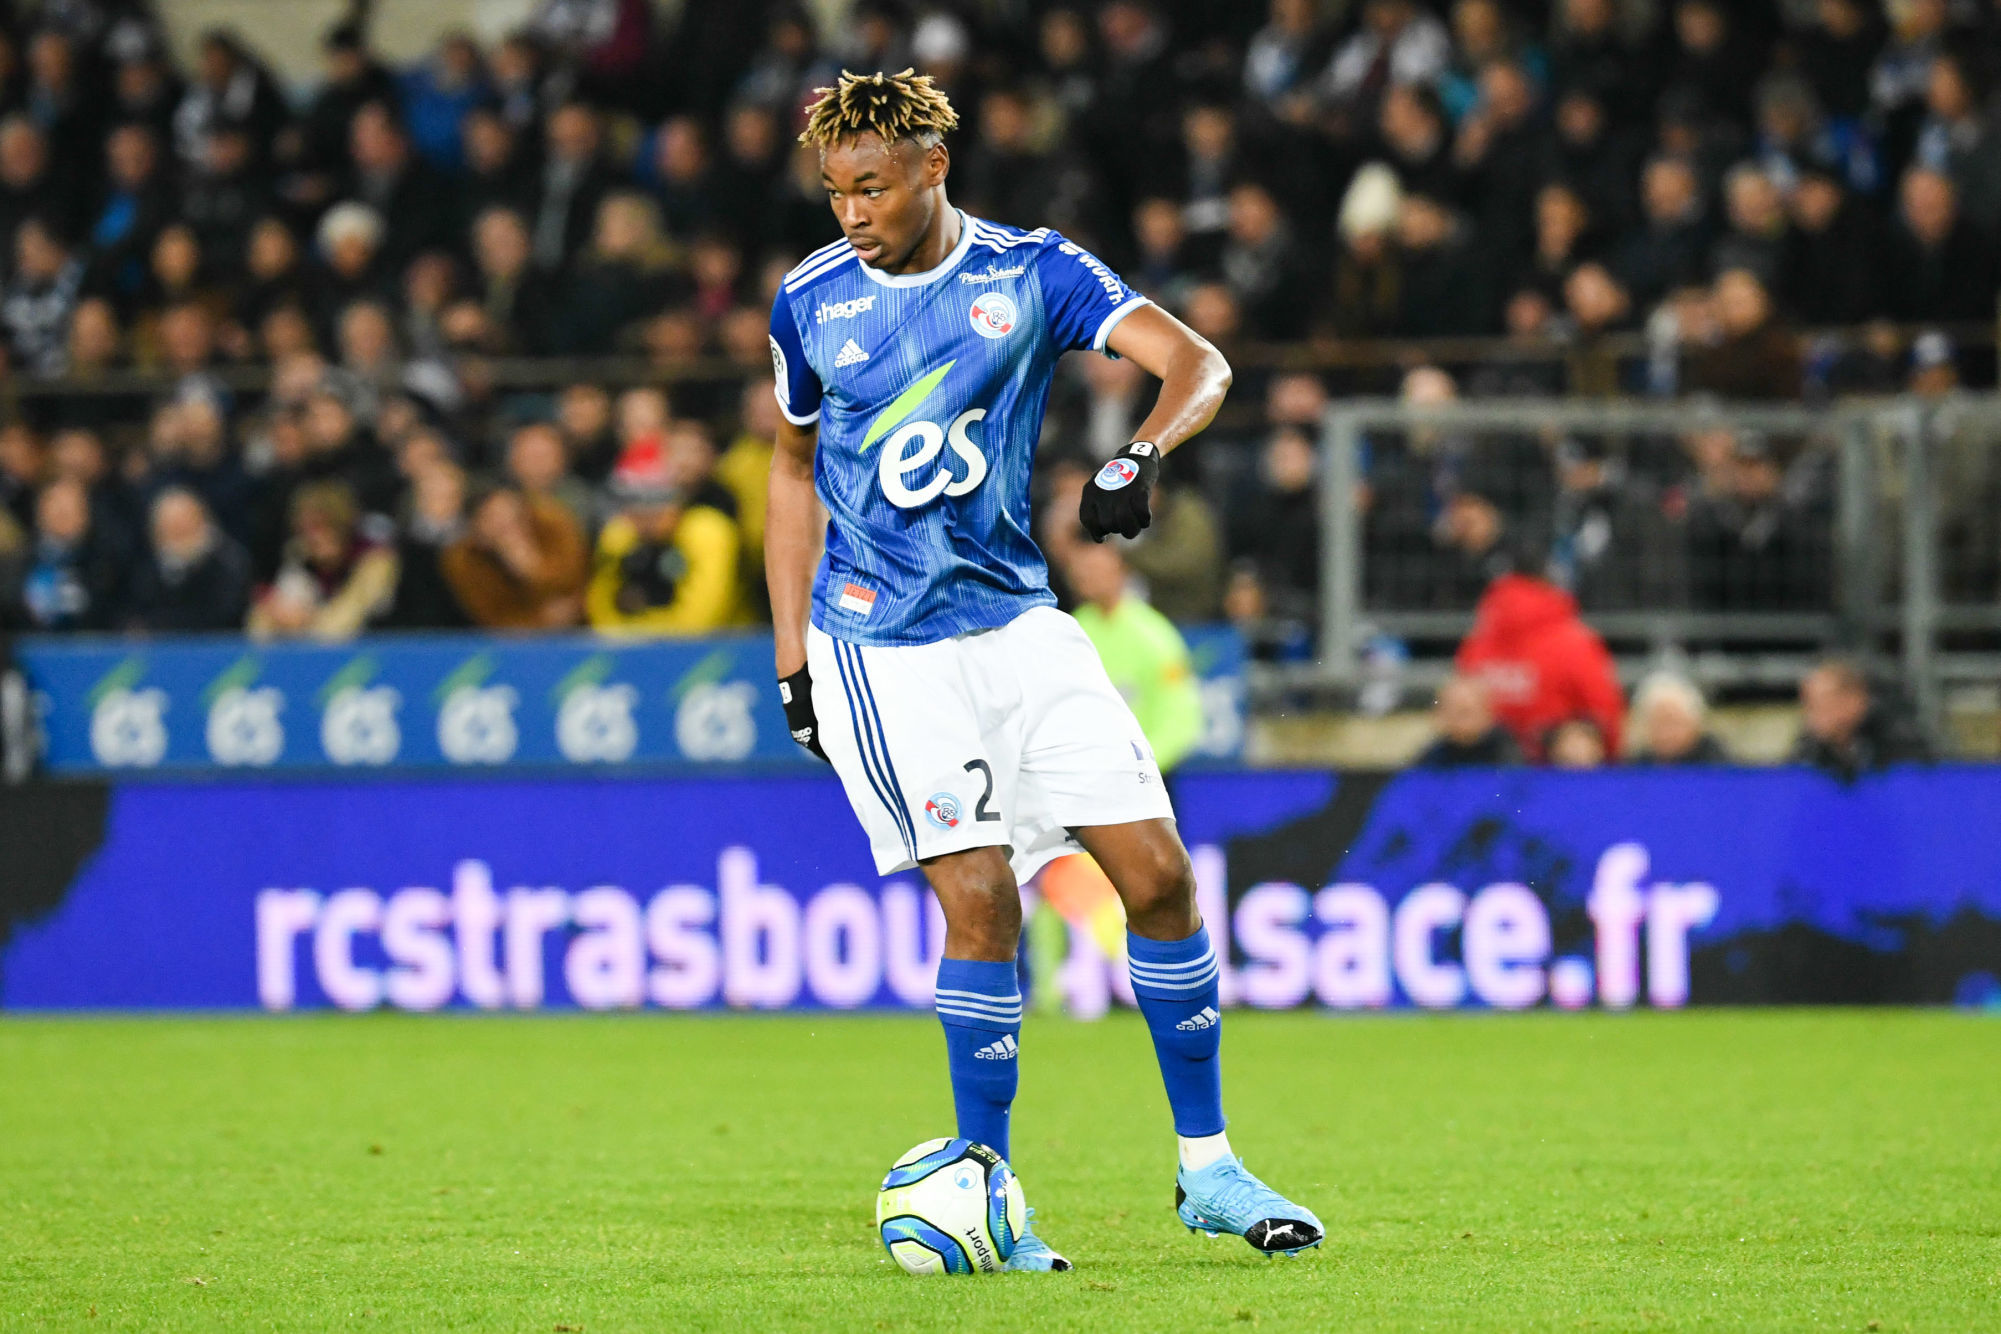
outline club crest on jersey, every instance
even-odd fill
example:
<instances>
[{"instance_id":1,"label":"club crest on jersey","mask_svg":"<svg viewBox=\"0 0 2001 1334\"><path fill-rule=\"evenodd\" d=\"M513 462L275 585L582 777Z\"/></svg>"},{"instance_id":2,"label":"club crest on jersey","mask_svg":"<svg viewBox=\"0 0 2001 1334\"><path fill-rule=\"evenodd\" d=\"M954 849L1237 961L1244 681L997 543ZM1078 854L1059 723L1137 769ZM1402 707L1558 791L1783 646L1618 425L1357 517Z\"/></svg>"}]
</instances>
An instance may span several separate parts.
<instances>
[{"instance_id":1,"label":"club crest on jersey","mask_svg":"<svg viewBox=\"0 0 2001 1334\"><path fill-rule=\"evenodd\" d=\"M1096 478L1096 484L1101 490L1114 491L1125 487L1137 478L1139 471L1136 465L1126 458L1114 458L1103 466Z\"/></svg>"},{"instance_id":2,"label":"club crest on jersey","mask_svg":"<svg viewBox=\"0 0 2001 1334\"><path fill-rule=\"evenodd\" d=\"M961 819L961 808L957 798L950 793L941 791L932 795L924 805L924 813L931 822L941 828L948 829L955 828Z\"/></svg>"},{"instance_id":3,"label":"club crest on jersey","mask_svg":"<svg viewBox=\"0 0 2001 1334\"><path fill-rule=\"evenodd\" d=\"M982 294L973 301L970 310L970 321L975 332L988 339L1000 339L1012 332L1019 319L1018 309L1010 297L1000 291L991 291Z\"/></svg>"}]
</instances>

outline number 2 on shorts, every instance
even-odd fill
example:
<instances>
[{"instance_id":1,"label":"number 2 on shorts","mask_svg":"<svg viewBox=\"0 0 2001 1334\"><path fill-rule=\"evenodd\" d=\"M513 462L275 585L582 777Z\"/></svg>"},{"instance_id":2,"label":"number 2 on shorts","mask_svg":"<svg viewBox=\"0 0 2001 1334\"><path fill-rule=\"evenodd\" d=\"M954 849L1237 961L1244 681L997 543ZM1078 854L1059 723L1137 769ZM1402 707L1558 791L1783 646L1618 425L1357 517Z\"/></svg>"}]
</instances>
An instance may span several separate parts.
<instances>
[{"instance_id":1,"label":"number 2 on shorts","mask_svg":"<svg viewBox=\"0 0 2001 1334\"><path fill-rule=\"evenodd\" d=\"M964 764L964 770L969 773L977 771L983 776L984 789L975 806L975 822L999 822L1002 818L1000 813L989 810L988 804L992 796L994 783L991 768L985 760L975 759Z\"/></svg>"}]
</instances>

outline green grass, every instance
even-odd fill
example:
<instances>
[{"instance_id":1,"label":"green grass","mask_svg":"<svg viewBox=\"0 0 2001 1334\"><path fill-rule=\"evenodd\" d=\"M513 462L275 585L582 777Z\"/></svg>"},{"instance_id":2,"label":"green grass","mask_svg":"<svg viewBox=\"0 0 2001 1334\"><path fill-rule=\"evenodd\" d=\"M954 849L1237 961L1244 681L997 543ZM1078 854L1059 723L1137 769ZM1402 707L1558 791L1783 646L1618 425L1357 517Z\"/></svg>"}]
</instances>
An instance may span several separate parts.
<instances>
[{"instance_id":1,"label":"green grass","mask_svg":"<svg viewBox=\"0 0 2001 1334\"><path fill-rule=\"evenodd\" d=\"M1042 1232L1078 1263L1072 1275L911 1280L888 1263L870 1230L873 1187L893 1156L951 1125L936 1026L923 1018L348 1018L0 1021L0 1329L309 1329L700 1330L1677 1329L2001 1330L2001 1025L1979 1015L1855 1011L1606 1016L1336 1018L1232 1015L1225 1054L1234 1141L1259 1173L1314 1206L1330 1226L1329 1245L1297 1262L1267 1261L1236 1240L1191 1238L1171 1217L1171 1140L1143 1028L1128 1015L1094 1025L1030 1022L1015 1150Z\"/></svg>"}]
</instances>

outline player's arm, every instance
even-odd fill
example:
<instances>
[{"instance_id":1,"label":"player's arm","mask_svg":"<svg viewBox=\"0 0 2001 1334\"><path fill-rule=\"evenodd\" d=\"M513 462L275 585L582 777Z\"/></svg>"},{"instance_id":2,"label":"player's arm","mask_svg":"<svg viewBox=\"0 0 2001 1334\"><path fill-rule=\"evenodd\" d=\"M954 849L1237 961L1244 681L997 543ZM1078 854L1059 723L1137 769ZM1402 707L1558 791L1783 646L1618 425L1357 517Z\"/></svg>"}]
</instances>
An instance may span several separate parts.
<instances>
[{"instance_id":1,"label":"player's arm","mask_svg":"<svg viewBox=\"0 0 2001 1334\"><path fill-rule=\"evenodd\" d=\"M820 758L827 759L819 740L807 662L806 639L812 584L826 522L816 495L814 460L824 387L809 362L786 291L781 288L774 301L770 325L770 344L774 374L773 387L780 411L768 491L764 540L766 577L773 614L776 667L779 692L794 740Z\"/></svg>"},{"instance_id":2,"label":"player's arm","mask_svg":"<svg viewBox=\"0 0 2001 1334\"><path fill-rule=\"evenodd\" d=\"M1137 440L1153 443L1163 455L1201 431L1213 420L1234 379L1227 361L1215 347L1174 316L1156 305L1147 305L1117 323L1106 342L1111 351L1143 368L1163 383L1154 408L1139 428Z\"/></svg>"},{"instance_id":3,"label":"player's arm","mask_svg":"<svg viewBox=\"0 0 2001 1334\"><path fill-rule=\"evenodd\" d=\"M773 616L777 677L789 727L795 740L822 759L827 758L819 742L807 665L806 636L812 588L824 525L813 477L818 421L798 425L780 416L769 483L765 536L765 571Z\"/></svg>"},{"instance_id":4,"label":"player's arm","mask_svg":"<svg viewBox=\"0 0 2001 1334\"><path fill-rule=\"evenodd\" d=\"M775 632L777 674L782 680L806 664L805 633L809 615L811 588L819 553L821 525L814 480L814 458L819 424L796 425L780 418L769 481L765 542L765 565Z\"/></svg>"},{"instance_id":5,"label":"player's arm","mask_svg":"<svg viewBox=\"0 0 2001 1334\"><path fill-rule=\"evenodd\" d=\"M1134 442L1107 463L1084 490L1079 517L1087 533L1097 542L1113 532L1131 539L1150 524L1150 493L1159 473L1159 458L1206 427L1215 416L1231 384L1233 375L1226 360L1215 347L1171 314L1150 303L1117 320L1106 343L1108 349L1138 365L1161 380L1161 391Z\"/></svg>"}]
</instances>

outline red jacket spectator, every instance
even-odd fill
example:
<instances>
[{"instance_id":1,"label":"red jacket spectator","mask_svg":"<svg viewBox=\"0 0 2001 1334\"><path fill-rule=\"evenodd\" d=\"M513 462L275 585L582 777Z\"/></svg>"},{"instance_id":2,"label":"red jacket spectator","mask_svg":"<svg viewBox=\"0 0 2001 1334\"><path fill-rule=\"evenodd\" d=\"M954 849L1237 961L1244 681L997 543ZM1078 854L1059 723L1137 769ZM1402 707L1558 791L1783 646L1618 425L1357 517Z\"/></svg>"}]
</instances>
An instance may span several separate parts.
<instances>
[{"instance_id":1,"label":"red jacket spectator","mask_svg":"<svg viewBox=\"0 0 2001 1334\"><path fill-rule=\"evenodd\" d=\"M1608 756L1617 756L1624 705L1613 662L1601 638L1580 619L1576 602L1568 593L1542 579L1510 573L1493 580L1477 606L1475 627L1457 651L1458 671L1488 681L1496 718L1513 733L1525 753L1539 763L1543 757L1543 738L1550 728L1566 719L1583 716L1598 725L1606 740Z\"/></svg>"}]
</instances>

